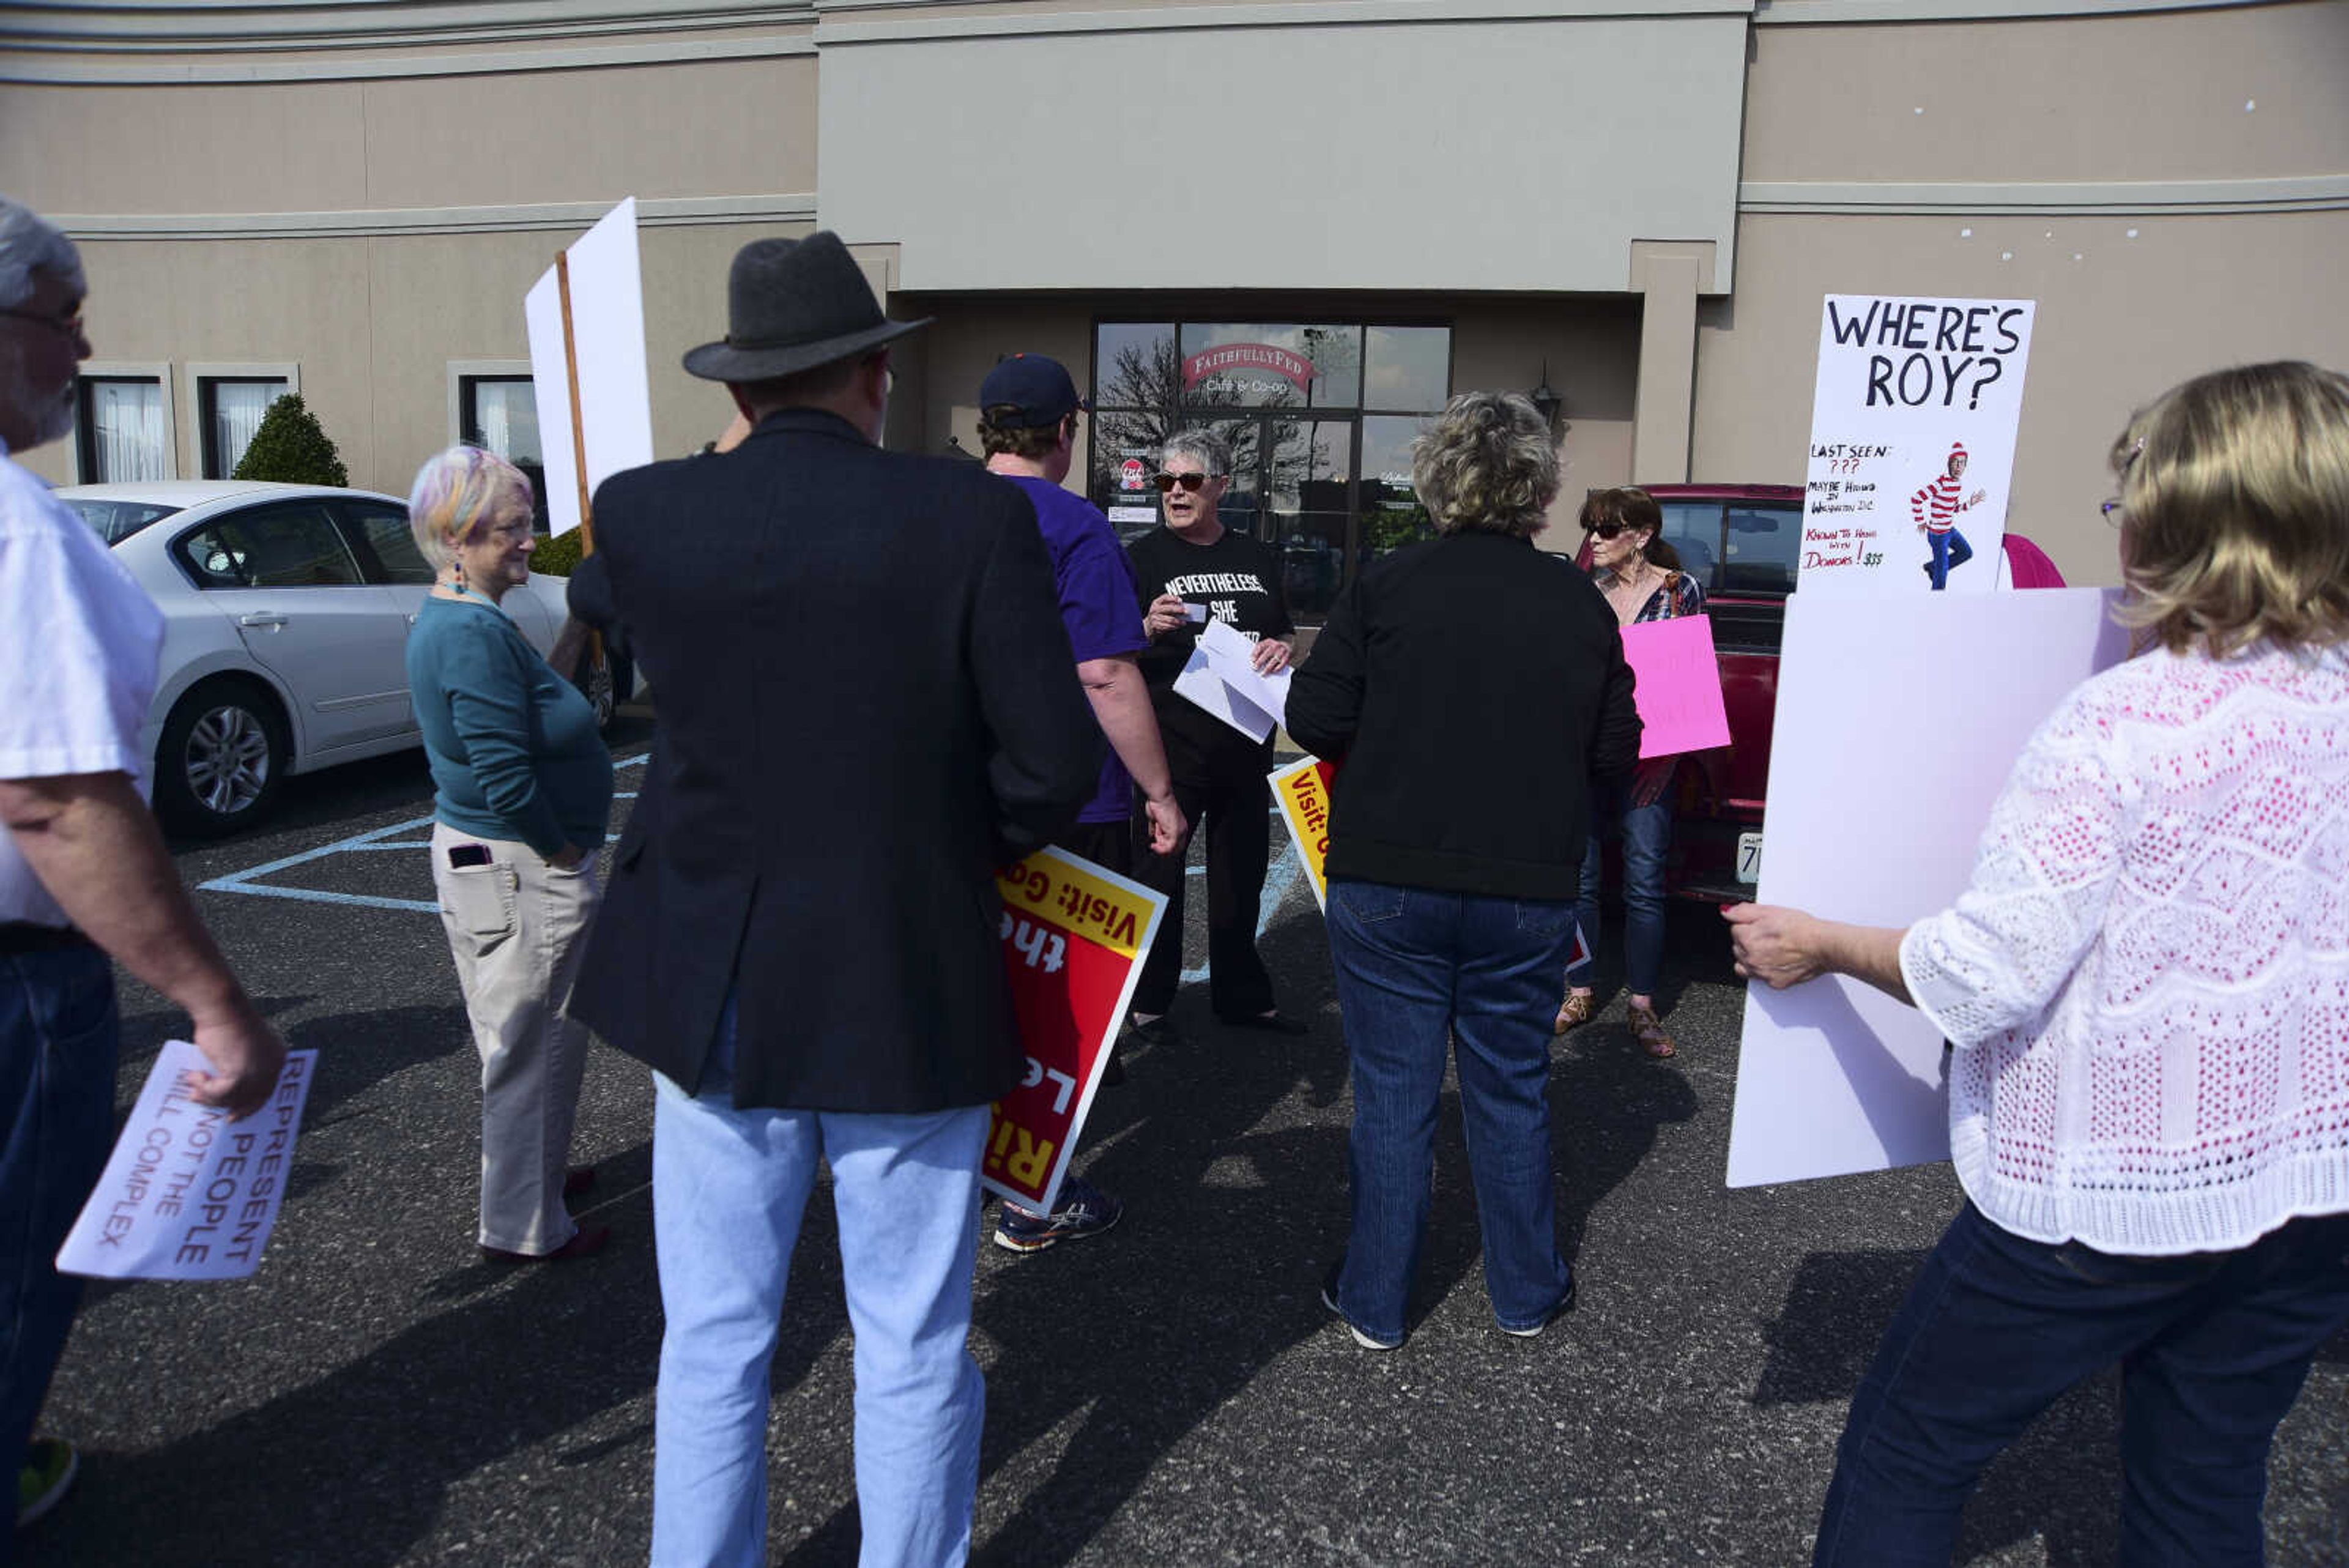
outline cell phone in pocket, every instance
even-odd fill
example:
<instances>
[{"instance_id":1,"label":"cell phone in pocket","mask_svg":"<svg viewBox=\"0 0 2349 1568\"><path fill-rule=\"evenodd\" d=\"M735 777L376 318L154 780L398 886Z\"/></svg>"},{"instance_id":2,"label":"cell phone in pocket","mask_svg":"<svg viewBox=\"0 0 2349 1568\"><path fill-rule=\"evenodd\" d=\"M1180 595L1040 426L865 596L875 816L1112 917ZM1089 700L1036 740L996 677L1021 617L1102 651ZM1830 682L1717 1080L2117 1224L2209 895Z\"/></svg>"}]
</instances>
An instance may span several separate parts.
<instances>
[{"instance_id":1,"label":"cell phone in pocket","mask_svg":"<svg viewBox=\"0 0 2349 1568\"><path fill-rule=\"evenodd\" d=\"M448 852L450 865L454 868L482 866L491 864L492 857L486 846L479 844L466 844L450 846Z\"/></svg>"}]
</instances>

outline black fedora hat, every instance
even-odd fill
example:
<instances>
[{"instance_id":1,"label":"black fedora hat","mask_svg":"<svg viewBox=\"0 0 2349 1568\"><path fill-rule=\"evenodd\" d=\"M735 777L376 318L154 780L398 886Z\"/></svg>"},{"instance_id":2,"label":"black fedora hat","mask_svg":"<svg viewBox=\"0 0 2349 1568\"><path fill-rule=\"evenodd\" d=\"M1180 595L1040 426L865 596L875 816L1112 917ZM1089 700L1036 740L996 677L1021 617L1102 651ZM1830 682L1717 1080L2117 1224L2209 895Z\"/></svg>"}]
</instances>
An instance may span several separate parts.
<instances>
[{"instance_id":1,"label":"black fedora hat","mask_svg":"<svg viewBox=\"0 0 2349 1568\"><path fill-rule=\"evenodd\" d=\"M931 318L898 322L886 317L860 268L835 233L819 230L800 240L774 238L752 241L736 253L729 280L729 331L726 338L692 348L683 358L683 366L691 375L721 382L750 382L794 374L870 350L928 324Z\"/></svg>"}]
</instances>

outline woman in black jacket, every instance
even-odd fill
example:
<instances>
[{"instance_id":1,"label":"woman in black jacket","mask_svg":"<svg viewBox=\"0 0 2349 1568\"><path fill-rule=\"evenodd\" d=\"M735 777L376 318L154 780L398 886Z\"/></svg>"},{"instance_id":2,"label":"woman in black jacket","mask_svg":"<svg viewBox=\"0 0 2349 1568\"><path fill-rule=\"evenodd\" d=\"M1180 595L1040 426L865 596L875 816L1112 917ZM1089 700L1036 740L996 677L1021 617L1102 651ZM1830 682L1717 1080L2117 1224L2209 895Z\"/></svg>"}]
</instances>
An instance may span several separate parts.
<instances>
[{"instance_id":1,"label":"woman in black jacket","mask_svg":"<svg viewBox=\"0 0 2349 1568\"><path fill-rule=\"evenodd\" d=\"M1614 617L1588 578L1531 544L1558 488L1558 452L1545 420L1518 394L1462 393L1414 450L1414 483L1441 537L1381 557L1346 593L1293 682L1285 720L1298 742L1342 765L1334 786L1328 858L1328 926L1352 1068L1355 1113L1350 1145L1352 1220L1348 1251L1325 1285L1324 1300L1366 1349L1394 1349L1404 1340L1406 1304L1430 1200L1433 1132L1450 1040L1454 1039L1493 1312L1503 1331L1531 1336L1572 1303L1573 1276L1557 1247L1547 1096L1553 989L1571 937L1588 825L1589 780L1622 776L1635 764L1640 727Z\"/></svg>"}]
</instances>

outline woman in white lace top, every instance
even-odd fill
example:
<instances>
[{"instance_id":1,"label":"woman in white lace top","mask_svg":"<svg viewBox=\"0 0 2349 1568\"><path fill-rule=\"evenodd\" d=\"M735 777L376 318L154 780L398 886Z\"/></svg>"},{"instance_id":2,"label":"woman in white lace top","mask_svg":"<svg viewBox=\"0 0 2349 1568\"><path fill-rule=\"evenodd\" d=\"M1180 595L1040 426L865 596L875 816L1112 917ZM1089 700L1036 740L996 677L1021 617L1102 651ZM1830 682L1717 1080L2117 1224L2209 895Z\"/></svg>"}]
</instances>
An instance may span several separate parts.
<instances>
[{"instance_id":1,"label":"woman in white lace top","mask_svg":"<svg viewBox=\"0 0 2349 1568\"><path fill-rule=\"evenodd\" d=\"M1947 1563L1965 1498L1993 1455L2064 1389L2116 1361L2123 1369L2122 1563L2259 1563L2267 1448L2317 1351L2349 1321L2349 379L2297 363L2215 372L2176 388L2136 417L2113 448L2127 617L2147 652L2077 687L2034 733L1992 814L1971 884L1953 908L1901 930L1839 925L1795 910L1747 906L1731 913L1740 972L1780 988L1833 971L1853 975L1922 1009L1950 1039L1952 1158L1969 1200L1930 1258L1853 1401L1816 1546L1816 1563Z\"/></svg>"}]
</instances>

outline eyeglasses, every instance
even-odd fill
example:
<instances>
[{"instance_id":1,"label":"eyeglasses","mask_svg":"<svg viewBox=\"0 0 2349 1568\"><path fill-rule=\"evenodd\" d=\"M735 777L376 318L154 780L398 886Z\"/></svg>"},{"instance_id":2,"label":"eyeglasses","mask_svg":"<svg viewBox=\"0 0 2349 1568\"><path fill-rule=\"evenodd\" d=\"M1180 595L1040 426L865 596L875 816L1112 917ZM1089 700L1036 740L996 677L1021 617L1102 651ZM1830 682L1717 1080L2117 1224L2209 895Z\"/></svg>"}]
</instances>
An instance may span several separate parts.
<instances>
[{"instance_id":1,"label":"eyeglasses","mask_svg":"<svg viewBox=\"0 0 2349 1568\"><path fill-rule=\"evenodd\" d=\"M1210 477L1216 477L1201 472L1173 472L1162 471L1154 475L1153 482L1161 493L1171 493L1178 484L1187 493L1197 493Z\"/></svg>"},{"instance_id":2,"label":"eyeglasses","mask_svg":"<svg viewBox=\"0 0 2349 1568\"><path fill-rule=\"evenodd\" d=\"M68 337L78 338L83 336L85 323L79 308L66 316L57 316L14 308L0 308L0 316L28 321L48 327Z\"/></svg>"},{"instance_id":3,"label":"eyeglasses","mask_svg":"<svg viewBox=\"0 0 2349 1568\"><path fill-rule=\"evenodd\" d=\"M2100 503L2100 514L2108 525L2118 527L2125 520L2125 504L2119 498L2112 498Z\"/></svg>"},{"instance_id":4,"label":"eyeglasses","mask_svg":"<svg viewBox=\"0 0 2349 1568\"><path fill-rule=\"evenodd\" d=\"M1599 538L1612 540L1629 530L1630 524L1619 521L1610 520L1588 526L1586 532Z\"/></svg>"}]
</instances>

